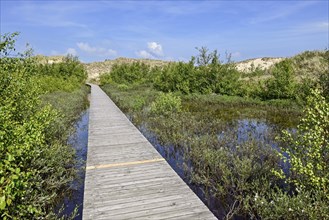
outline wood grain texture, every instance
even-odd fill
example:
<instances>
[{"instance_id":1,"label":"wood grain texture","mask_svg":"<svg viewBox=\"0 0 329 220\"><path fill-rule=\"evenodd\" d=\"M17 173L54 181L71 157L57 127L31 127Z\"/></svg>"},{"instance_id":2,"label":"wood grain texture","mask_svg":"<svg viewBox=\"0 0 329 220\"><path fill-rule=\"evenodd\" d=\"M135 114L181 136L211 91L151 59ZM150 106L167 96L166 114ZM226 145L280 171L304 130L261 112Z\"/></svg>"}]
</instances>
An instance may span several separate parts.
<instances>
[{"instance_id":1,"label":"wood grain texture","mask_svg":"<svg viewBox=\"0 0 329 220\"><path fill-rule=\"evenodd\" d=\"M90 101L89 124L88 151L87 156L83 211L83 219L87 220L92 219L162 219L217 219L211 212L175 172L156 150L102 90L96 85L91 85L91 96Z\"/></svg>"}]
</instances>

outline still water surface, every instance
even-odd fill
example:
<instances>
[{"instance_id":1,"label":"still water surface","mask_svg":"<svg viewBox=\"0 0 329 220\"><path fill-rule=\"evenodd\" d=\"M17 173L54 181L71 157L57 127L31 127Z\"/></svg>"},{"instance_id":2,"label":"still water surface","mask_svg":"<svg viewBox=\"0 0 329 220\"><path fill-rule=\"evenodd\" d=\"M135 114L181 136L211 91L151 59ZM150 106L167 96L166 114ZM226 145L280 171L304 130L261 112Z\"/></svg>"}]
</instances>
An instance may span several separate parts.
<instances>
[{"instance_id":1,"label":"still water surface","mask_svg":"<svg viewBox=\"0 0 329 220\"><path fill-rule=\"evenodd\" d=\"M78 214L75 218L75 220L79 220L82 219L83 202L84 188L85 168L85 164L87 156L88 132L89 112L89 108L84 112L83 112L80 118L75 125L75 133L70 136L68 142L76 151L76 157L78 161L77 168L79 170L78 174L78 178L72 182L71 187L72 191L72 195L70 195L64 199L64 214L69 215L73 212L76 207L78 207Z\"/></svg>"},{"instance_id":2,"label":"still water surface","mask_svg":"<svg viewBox=\"0 0 329 220\"><path fill-rule=\"evenodd\" d=\"M77 168L79 169L79 178L72 183L71 187L73 191L72 196L65 198L64 205L65 207L64 214L70 214L77 205L78 207L78 215L75 219L79 220L82 219L83 198L84 188L85 164L87 156L88 130L89 110L86 110L76 124L76 132L69 138L69 143L76 151L76 156L79 161ZM172 146L162 146L156 135L147 128L147 124L142 123L136 126L167 161L172 167L217 217L221 217L221 203L214 198L208 195L206 190L200 186L191 183L189 174L186 170L186 165L190 167L190 163L184 159L184 152ZM250 139L256 140L261 145L268 144L277 149L277 144L274 137L275 137L278 131L283 128L265 120L259 119L237 119L224 130L218 132L218 139L219 141L224 138L226 133L233 133L238 143L242 143L247 141ZM128 119L132 119L129 115Z\"/></svg>"}]
</instances>

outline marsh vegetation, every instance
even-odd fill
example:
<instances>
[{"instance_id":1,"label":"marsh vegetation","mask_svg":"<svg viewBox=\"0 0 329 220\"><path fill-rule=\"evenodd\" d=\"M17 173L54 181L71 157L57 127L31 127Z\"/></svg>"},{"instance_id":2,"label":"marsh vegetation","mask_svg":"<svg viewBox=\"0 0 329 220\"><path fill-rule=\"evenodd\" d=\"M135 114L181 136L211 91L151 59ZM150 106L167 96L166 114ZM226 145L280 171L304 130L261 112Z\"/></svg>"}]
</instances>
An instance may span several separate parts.
<instances>
[{"instance_id":1,"label":"marsh vegetation","mask_svg":"<svg viewBox=\"0 0 329 220\"><path fill-rule=\"evenodd\" d=\"M269 70L255 69L247 73L239 72L232 61L221 62L217 51L210 52L205 48L201 48L198 55L186 63L171 63L166 66L153 68L138 62L114 66L110 73L102 75L100 79L102 87L140 130L167 159L176 170L220 219L232 219L236 218L253 219L322 219L329 215L328 192L329 154L328 137L329 125L328 81L322 79L327 78L329 55L328 51L318 52L306 52L295 57L281 60ZM298 60L310 56L320 60L322 67L316 70L317 74L305 75Z\"/></svg>"}]
</instances>

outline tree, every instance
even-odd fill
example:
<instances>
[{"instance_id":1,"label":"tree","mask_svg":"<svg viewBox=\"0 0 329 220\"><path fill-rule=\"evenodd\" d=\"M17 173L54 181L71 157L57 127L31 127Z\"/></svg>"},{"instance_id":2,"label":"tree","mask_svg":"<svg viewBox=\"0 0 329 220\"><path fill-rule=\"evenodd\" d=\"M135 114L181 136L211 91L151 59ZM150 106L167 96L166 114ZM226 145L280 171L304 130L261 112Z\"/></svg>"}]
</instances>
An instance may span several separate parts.
<instances>
[{"instance_id":1,"label":"tree","mask_svg":"<svg viewBox=\"0 0 329 220\"><path fill-rule=\"evenodd\" d=\"M207 66L209 64L220 64L219 58L219 54L218 54L217 50L215 50L211 53L207 53L209 52L209 49L206 47L202 46L201 48L196 47L196 48L199 52L199 56L198 54L196 58L196 63L200 66Z\"/></svg>"}]
</instances>

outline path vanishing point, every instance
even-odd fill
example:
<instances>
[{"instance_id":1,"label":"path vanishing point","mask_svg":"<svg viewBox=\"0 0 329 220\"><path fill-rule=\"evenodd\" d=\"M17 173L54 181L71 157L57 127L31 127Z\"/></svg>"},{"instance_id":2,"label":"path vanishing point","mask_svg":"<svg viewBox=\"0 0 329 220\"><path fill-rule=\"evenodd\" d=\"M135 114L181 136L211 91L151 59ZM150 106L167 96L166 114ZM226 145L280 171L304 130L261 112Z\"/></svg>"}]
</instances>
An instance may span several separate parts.
<instances>
[{"instance_id":1,"label":"path vanishing point","mask_svg":"<svg viewBox=\"0 0 329 220\"><path fill-rule=\"evenodd\" d=\"M175 172L165 160L104 92L96 85L90 84L91 88L89 119L89 131L83 209L83 219L90 219L95 220L102 219L106 220L119 219L193 219L217 219L212 213Z\"/></svg>"}]
</instances>

